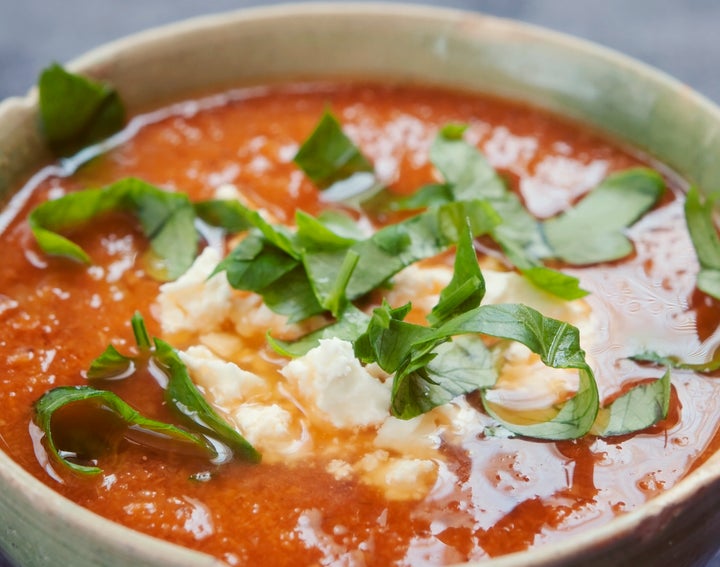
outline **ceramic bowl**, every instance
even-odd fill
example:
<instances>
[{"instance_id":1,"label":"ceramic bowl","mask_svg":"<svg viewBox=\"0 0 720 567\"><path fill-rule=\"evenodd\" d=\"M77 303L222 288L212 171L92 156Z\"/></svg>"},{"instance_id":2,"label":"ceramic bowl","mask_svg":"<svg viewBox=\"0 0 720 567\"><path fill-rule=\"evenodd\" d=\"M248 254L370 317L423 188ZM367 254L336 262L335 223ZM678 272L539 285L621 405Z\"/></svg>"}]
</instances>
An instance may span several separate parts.
<instances>
[{"instance_id":1,"label":"ceramic bowl","mask_svg":"<svg viewBox=\"0 0 720 567\"><path fill-rule=\"evenodd\" d=\"M174 99L229 86L264 84L295 79L358 78L434 84L525 100L606 132L612 137L648 153L706 192L720 186L720 111L708 101L667 76L613 52L560 34L504 20L450 10L396 5L337 4L277 6L197 19L146 32L104 46L71 63L70 68L106 80L117 87L131 114ZM221 561L132 531L99 517L61 497L0 452L0 545L16 564L24 566L202 566L221 565ZM485 567L556 566L664 566L703 565L717 547L720 530L720 453L674 487L643 506L601 527L559 543L481 563ZM32 91L27 97L10 99L0 105L0 203L7 203L11 190L48 158L37 129L37 95Z\"/></svg>"}]
</instances>

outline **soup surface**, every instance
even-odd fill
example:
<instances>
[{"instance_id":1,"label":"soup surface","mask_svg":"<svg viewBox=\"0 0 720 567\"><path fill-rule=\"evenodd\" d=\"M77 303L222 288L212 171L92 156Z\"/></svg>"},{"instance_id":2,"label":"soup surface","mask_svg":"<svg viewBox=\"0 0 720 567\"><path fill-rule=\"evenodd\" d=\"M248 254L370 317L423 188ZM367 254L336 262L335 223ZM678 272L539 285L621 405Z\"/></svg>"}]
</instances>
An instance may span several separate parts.
<instances>
[{"instance_id":1,"label":"soup surface","mask_svg":"<svg viewBox=\"0 0 720 567\"><path fill-rule=\"evenodd\" d=\"M220 466L123 442L98 461L104 472L96 477L77 477L48 459L33 420L33 403L50 387L85 384L87 367L110 344L125 353L135 345L129 319L141 311L151 334L163 338L179 349L202 390L235 427L244 428L241 416L202 371L201 356L234 363L270 383L274 398L256 398L282 415L307 409L301 379L294 379L285 359L268 347L264 333L275 324L251 318L258 305L249 294L240 295L248 319L219 319L202 327L172 326L167 319L174 292L147 275L141 259L148 245L133 217L115 212L66 233L94 259L90 267L41 253L26 222L29 210L46 200L132 176L164 188L186 192L194 201L232 193L276 222L292 225L296 208L314 215L329 206L292 160L326 108L331 108L348 134L374 164L379 177L396 193L407 194L438 179L427 154L438 129L449 122L469 124L465 137L482 150L535 217L546 218L563 211L612 172L647 163L644 159L586 130L538 110L495 99L417 87L317 84L239 91L180 104L135 119L115 147L70 173L51 166L20 191L15 214L2 217L0 281L0 405L0 447L40 480L90 510L132 528L219 557L230 565L342 565L441 564L493 557L550 542L605 523L675 484L714 447L720 392L717 380L685 370L674 370L668 418L638 434L551 442L491 433L493 423L473 394L432 415L428 433L385 432L391 439L379 442L377 426L339 426L305 415L258 444L265 456L261 465L233 461ZM629 357L649 349L693 361L708 359L716 347L718 305L695 289L696 262L684 223L681 184L669 176L669 190L661 203L628 230L636 251L625 260L579 268L557 265L577 278L590 294L570 307L543 297L539 305L573 315L598 382L601 400L610 399L633 383L659 378L665 370L633 362ZM436 282L452 274L452 255L445 254L399 276L392 292L398 305L438 293ZM107 386L146 415L172 422L153 374L141 371L132 379ZM495 248L481 240L476 244L482 266L507 274ZM378 228L389 218L352 211L361 224ZM208 232L209 247L224 252L230 245ZM473 414L461 432L449 416ZM487 276L489 294L492 281L510 287L511 280ZM282 445L283 436L293 438L295 446Z\"/></svg>"}]
</instances>

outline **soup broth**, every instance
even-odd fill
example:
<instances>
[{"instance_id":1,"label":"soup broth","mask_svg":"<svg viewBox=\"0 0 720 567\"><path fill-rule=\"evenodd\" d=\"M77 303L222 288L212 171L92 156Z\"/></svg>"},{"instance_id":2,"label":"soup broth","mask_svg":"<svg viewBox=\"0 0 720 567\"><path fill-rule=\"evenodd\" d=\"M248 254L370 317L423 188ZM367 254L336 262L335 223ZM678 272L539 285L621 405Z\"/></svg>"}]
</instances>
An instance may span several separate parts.
<instances>
[{"instance_id":1,"label":"soup broth","mask_svg":"<svg viewBox=\"0 0 720 567\"><path fill-rule=\"evenodd\" d=\"M328 203L292 160L326 108L330 108L391 190L404 196L439 178L429 159L430 144L440 128L449 122L469 125L464 137L481 150L536 218L548 218L568 208L611 173L648 163L647 159L579 126L534 108L482 96L414 86L300 84L292 86L241 90L182 103L134 119L120 142L71 173L52 166L21 191L25 201L0 236L4 256L0 271L0 381L0 447L37 478L80 505L130 528L214 555L230 565L343 565L446 564L493 557L538 546L608 522L674 485L714 449L720 398L716 379L686 370L674 370L668 418L641 432L607 439L594 436L555 442L492 433L492 424L475 393L451 406L472 414L476 429L459 435L439 416L434 423L432 448L410 451L412 459L432 463L414 468L409 480L398 472L399 490L382 466L383 479L375 480L372 458L388 463L415 441L402 438L378 447L376 427L338 427L303 416L289 426L300 458L291 449L267 450L260 465L234 460L223 465L115 439L104 441L110 448L98 461L104 472L94 477L71 475L49 457L33 420L33 403L49 388L87 383L86 370L110 343L123 353L133 351L132 314L141 311L150 332L187 353L198 344L216 354L231 350L234 363L271 383L281 410L302 412L304 395L281 370L289 361L269 348L262 323L246 323L246 334L222 320L210 332L168 328L158 299L162 284L149 276L142 260L149 246L134 217L112 212L65 233L93 258L90 266L46 255L37 247L26 218L33 207L49 199L132 176L199 201L235 191L241 200L275 222L293 226L297 208L313 215L343 206ZM684 221L682 183L666 173L669 190L661 202L628 230L635 252L619 261L574 268L557 262L556 267L576 277L590 294L581 301L581 343L597 378L601 401L608 401L635 383L658 379L665 370L629 359L648 349L695 361L710 358L717 343L718 303L694 289L697 265ZM173 422L154 373L140 367L132 380L108 382L106 386L145 415ZM439 291L420 286L418 274L452 272L451 252L421 263L418 270L395 282L396 305ZM481 264L502 273L509 270L497 248L482 238L475 242ZM58 422L96 428L108 426L102 415L57 414ZM399 216L395 213L374 214L351 209L359 225L377 228ZM226 252L232 245L210 229L203 244ZM200 380L200 388L212 402L212 386ZM420 307L409 319L421 322L425 314ZM361 399L352 412L365 411ZM401 283L413 288L403 296Z\"/></svg>"}]
</instances>

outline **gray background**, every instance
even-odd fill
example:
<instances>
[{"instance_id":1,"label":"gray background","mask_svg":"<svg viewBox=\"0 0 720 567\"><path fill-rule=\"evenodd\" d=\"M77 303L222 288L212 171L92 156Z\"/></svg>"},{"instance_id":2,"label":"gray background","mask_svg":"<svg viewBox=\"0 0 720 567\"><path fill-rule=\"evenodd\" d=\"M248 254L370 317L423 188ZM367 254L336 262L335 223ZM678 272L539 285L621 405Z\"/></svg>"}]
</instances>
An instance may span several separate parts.
<instances>
[{"instance_id":1,"label":"gray background","mask_svg":"<svg viewBox=\"0 0 720 567\"><path fill-rule=\"evenodd\" d=\"M468 9L521 20L586 38L630 55L669 73L720 104L720 0L451 0L444 2L428 0L415 3ZM65 62L100 44L146 28L202 14L225 11L249 6L280 3L237 0L0 0L0 99L23 94L34 82L39 71L51 61ZM720 554L709 565L720 567ZM0 567L9 566L0 556Z\"/></svg>"}]
</instances>

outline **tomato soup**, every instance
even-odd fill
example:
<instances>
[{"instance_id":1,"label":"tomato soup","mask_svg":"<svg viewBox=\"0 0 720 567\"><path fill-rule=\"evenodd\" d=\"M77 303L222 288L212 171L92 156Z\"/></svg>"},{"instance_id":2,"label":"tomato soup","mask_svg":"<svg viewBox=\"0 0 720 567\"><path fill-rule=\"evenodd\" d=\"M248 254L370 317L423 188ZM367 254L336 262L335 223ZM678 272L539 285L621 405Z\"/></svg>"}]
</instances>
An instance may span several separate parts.
<instances>
[{"instance_id":1,"label":"tomato soup","mask_svg":"<svg viewBox=\"0 0 720 567\"><path fill-rule=\"evenodd\" d=\"M98 461L103 473L92 476L71 474L51 458L33 418L33 403L52 387L87 384L87 369L109 344L124 353L134 352L132 313L141 312L150 333L187 352L199 340L197 331L168 331L157 303L162 284L151 276L142 260L149 247L135 217L115 211L64 232L93 258L90 266L42 253L26 219L36 205L82 189L100 187L131 176L200 201L232 188L243 202L277 224L293 225L297 208L311 215L344 207L329 203L292 160L326 109L330 109L394 195L408 195L439 178L429 156L433 138L445 124L466 123L465 139L478 148L534 217L542 220L564 212L611 173L649 164L649 159L578 125L531 107L487 97L416 86L300 84L238 91L182 103L134 119L113 147L68 174L59 166L48 167L19 193L24 200L17 214L2 221L0 280L0 405L0 447L34 476L74 502L127 527L218 557L230 565L342 565L446 564L494 557L539 546L603 524L673 486L715 448L720 387L712 377L683 369L673 370L668 417L639 432L609 437L591 435L560 442L496 433L477 393L462 396L462 411L479 414L477 429L459 436L438 417L433 445L413 452L413 461L431 463L404 478L397 467L377 481L371 459L391 459L414 442L400 437L390 445L378 445L375 430L364 426L333 427L310 419L295 440L311 440L312 450L295 459L289 449L255 464L238 459L223 463L156 450L127 441L105 440L111 446ZM579 317L589 317L590 335L579 335L597 380L601 403L607 403L635 384L658 380L666 369L631 360L646 349L693 361L711 358L716 341L717 302L695 290L696 262L683 217L684 186L669 171L663 171L668 189L660 202L627 230L634 251L620 260L575 267L556 260L552 266L578 278L587 294ZM203 344L216 354L230 340L237 365L271 382L284 396L278 411L303 405L303 386L286 386L288 360L268 346L263 326L244 334L221 321ZM173 422L154 374L140 367L132 380L108 382L106 386L145 416ZM482 265L512 273L497 246L481 237L474 244ZM404 214L351 211L358 225L379 228ZM106 428L105 417L67 413L60 417L90 430ZM419 270L452 272L452 254L421 262ZM207 228L202 242L227 252L235 242ZM397 281L398 304L421 301L419 287L404 295ZM414 286L418 271L403 279ZM394 492L393 473L404 489ZM209 393L213 386L202 382L200 390ZM352 412L365 412L362 399Z\"/></svg>"}]
</instances>

